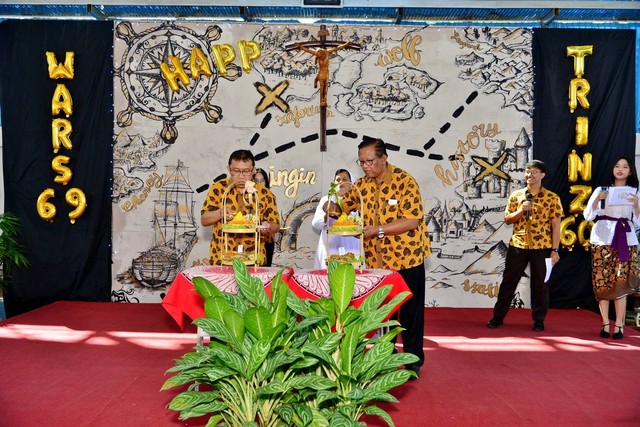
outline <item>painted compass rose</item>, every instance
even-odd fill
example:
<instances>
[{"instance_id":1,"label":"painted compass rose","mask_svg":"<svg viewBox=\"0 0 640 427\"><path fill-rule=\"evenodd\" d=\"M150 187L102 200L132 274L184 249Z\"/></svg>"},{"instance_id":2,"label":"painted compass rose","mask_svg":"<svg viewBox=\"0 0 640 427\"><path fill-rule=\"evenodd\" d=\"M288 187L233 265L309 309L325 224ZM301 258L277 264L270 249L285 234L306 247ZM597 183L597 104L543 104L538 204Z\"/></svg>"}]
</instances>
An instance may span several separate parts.
<instances>
[{"instance_id":1,"label":"painted compass rose","mask_svg":"<svg viewBox=\"0 0 640 427\"><path fill-rule=\"evenodd\" d=\"M211 103L217 88L219 73L211 56L209 46L221 37L222 29L216 25L207 27L204 36L200 36L191 30L168 22L138 34L134 30L130 22L122 22L116 26L116 36L126 42L127 47L123 55L122 65L114 71L120 79L122 90L128 101L128 107L117 114L117 125L123 128L132 124L132 117L135 112L151 119L164 122L160 137L167 143L172 144L177 138L176 121L184 120L200 112L204 112L207 122L216 123L222 119L222 108ZM177 57L190 77L190 58L193 48L199 48L206 56L213 74L210 78L202 73L196 80L191 79L189 85L185 86L178 81L179 91L172 91L163 76L160 67L161 63L171 64L169 56ZM225 78L234 82L241 74L241 70L236 64L228 64Z\"/></svg>"}]
</instances>

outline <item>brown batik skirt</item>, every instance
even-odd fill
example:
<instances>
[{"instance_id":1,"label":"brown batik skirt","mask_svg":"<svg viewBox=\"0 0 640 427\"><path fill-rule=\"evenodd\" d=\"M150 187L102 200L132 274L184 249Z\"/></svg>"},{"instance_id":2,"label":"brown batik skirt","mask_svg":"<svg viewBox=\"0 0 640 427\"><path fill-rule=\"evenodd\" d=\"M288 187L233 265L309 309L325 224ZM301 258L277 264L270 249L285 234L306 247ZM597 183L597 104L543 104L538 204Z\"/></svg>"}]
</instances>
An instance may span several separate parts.
<instances>
[{"instance_id":1,"label":"brown batik skirt","mask_svg":"<svg viewBox=\"0 0 640 427\"><path fill-rule=\"evenodd\" d=\"M601 300L614 300L625 296L632 292L631 290L638 287L638 255L636 246L629 246L630 256L629 261L625 262L618 261L617 251L606 245L598 246L593 245L592 248L592 280L593 288L596 299Z\"/></svg>"}]
</instances>

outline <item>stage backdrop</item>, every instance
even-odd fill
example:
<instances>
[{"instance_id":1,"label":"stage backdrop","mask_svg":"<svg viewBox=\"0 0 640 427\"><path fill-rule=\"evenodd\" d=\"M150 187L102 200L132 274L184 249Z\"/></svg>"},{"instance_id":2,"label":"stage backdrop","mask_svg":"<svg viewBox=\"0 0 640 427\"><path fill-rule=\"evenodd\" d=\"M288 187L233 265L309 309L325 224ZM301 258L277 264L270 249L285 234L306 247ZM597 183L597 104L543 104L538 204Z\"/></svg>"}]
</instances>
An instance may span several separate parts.
<instances>
[{"instance_id":1,"label":"stage backdrop","mask_svg":"<svg viewBox=\"0 0 640 427\"><path fill-rule=\"evenodd\" d=\"M112 151L112 23L43 21L8 21L0 24L0 77L2 106L4 199L5 210L18 214L22 223L22 237L30 264L28 268L13 270L14 283L4 297L9 316L59 300L108 301L111 288L111 212L109 200ZM48 51L56 57L56 62L64 63L69 51L74 55L66 68L56 68L50 72L47 57ZM53 124L56 119L67 120L58 127L67 138L58 138L59 145L53 142ZM82 196L86 196L86 209L72 224L69 214L75 217L83 207ZM49 204L55 207L55 216L52 210L45 210ZM62 178L62 182L55 182L56 177ZM54 105L62 108L54 112ZM46 197L48 188L52 197ZM73 77L67 73L73 69Z\"/></svg>"},{"instance_id":2,"label":"stage backdrop","mask_svg":"<svg viewBox=\"0 0 640 427\"><path fill-rule=\"evenodd\" d=\"M361 171L355 164L358 143L365 137L379 137L387 141L390 162L409 171L419 182L434 253L426 262L427 306L490 307L495 303L511 229L502 219L508 193L523 186L524 164L537 154L551 166L546 184L568 197L555 180L566 180L567 147L572 144L576 114L595 116L595 99L586 115L580 110L552 128L556 135L567 133L551 148L538 151L539 133L533 141L534 93L532 30L520 28L433 28L350 26L330 26L327 39L339 43L348 40L361 48L335 51L330 60L326 152L320 152L319 98L313 83L318 71L312 54L285 45L318 39L318 26L297 25L223 24L212 22L154 22L76 23L29 21L3 23L2 78L6 200L6 210L22 210L29 249L38 253L30 273L39 280L23 280L14 288L38 303L52 299L102 299L109 290L113 301L159 302L179 270L207 262L211 228L201 227L199 211L210 183L225 174L229 153L242 147L253 151L260 166L268 171L286 232L277 236L275 265L311 268L318 237L310 223L319 198L326 193L336 168L348 168L359 178ZM66 115L51 111L56 85L64 82L73 98L71 148L62 145L58 154L52 151L52 120ZM75 78L50 79L44 58L50 50L62 64L66 51L75 52ZM72 210L63 195L71 187L86 193L86 210L70 225L68 215ZM72 176L66 185L55 183L53 168L64 171L57 155L67 155ZM40 194L49 187L55 191L56 216L52 219ZM112 238L112 283L106 272L95 282L93 274L108 263L108 238ZM528 279L524 277L513 305L529 306ZM554 283L573 283L574 275L554 270ZM574 67L565 50L561 52L566 82ZM563 93L552 92L557 105L567 105L567 86L560 86ZM594 161L593 176L606 175L611 167ZM594 89L599 83L590 75L588 58L586 76ZM575 267L589 270L588 259L581 259ZM108 231L110 197L113 218L111 235ZM109 111L111 100L107 80L113 84L113 111ZM559 114L548 112L544 117L557 121ZM105 126L105 113L112 122Z\"/></svg>"},{"instance_id":3,"label":"stage backdrop","mask_svg":"<svg viewBox=\"0 0 640 427\"><path fill-rule=\"evenodd\" d=\"M596 307L591 284L590 256L588 242L590 227L581 214L593 187L608 185L614 164L621 155L635 161L634 87L635 65L635 31L535 29L533 40L533 54L535 70L534 157L543 160L552 172L545 177L545 185L561 196L565 213L561 261L554 269L549 283L552 307ZM587 86L586 102L571 96L572 79L579 95ZM582 56L582 63L573 58ZM586 139L579 139L584 131ZM579 196L586 197L581 203ZM590 160L592 167L587 166Z\"/></svg>"}]
</instances>

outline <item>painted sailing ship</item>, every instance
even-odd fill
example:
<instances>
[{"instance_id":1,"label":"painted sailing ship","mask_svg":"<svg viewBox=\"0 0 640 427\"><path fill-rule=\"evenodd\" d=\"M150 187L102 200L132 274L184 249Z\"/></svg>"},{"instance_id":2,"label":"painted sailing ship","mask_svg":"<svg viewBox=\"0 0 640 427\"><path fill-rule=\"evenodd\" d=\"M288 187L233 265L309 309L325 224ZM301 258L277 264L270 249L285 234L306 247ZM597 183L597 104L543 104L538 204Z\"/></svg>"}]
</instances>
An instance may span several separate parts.
<instances>
[{"instance_id":1,"label":"painted sailing ship","mask_svg":"<svg viewBox=\"0 0 640 427\"><path fill-rule=\"evenodd\" d=\"M171 284L178 272L184 268L185 262L190 252L197 240L196 232L198 228L194 218L194 192L190 186L188 176L188 169L179 159L177 166L167 166L164 183L160 189L158 199L154 201L153 217L152 221L154 228L154 246L133 260L132 270L135 277L144 287L155 288Z\"/></svg>"}]
</instances>

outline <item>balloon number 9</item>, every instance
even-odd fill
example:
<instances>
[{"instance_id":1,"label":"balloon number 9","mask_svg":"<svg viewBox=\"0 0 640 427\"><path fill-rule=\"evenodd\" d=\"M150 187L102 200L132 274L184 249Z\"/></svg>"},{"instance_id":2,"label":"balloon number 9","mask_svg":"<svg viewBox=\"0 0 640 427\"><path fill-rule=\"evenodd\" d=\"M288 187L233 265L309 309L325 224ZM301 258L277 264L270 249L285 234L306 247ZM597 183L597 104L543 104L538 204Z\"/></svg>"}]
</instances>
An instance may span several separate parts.
<instances>
[{"instance_id":1,"label":"balloon number 9","mask_svg":"<svg viewBox=\"0 0 640 427\"><path fill-rule=\"evenodd\" d=\"M65 195L65 199L68 204L76 208L68 214L71 223L74 224L76 219L80 217L84 212L86 208L86 197L83 191L77 188L70 188Z\"/></svg>"}]
</instances>

